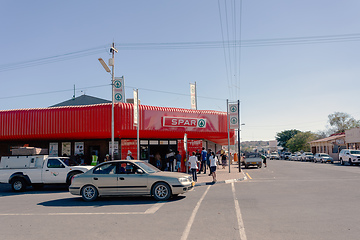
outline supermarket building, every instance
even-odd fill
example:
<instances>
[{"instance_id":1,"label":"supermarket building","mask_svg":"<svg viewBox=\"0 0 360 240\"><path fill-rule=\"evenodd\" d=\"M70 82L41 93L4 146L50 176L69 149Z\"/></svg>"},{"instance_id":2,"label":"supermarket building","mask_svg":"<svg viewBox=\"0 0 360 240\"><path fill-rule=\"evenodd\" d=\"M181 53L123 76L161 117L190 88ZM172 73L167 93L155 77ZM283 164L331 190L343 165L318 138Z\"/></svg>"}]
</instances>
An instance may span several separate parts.
<instances>
[{"instance_id":1,"label":"supermarket building","mask_svg":"<svg viewBox=\"0 0 360 240\"><path fill-rule=\"evenodd\" d=\"M111 150L111 103L101 103L97 104L66 106L61 105L47 108L4 110L0 110L0 156L12 155L12 150L20 147L27 146L47 149L48 155L61 156L81 157L86 164L90 164L93 155L97 155L100 163ZM227 115L225 112L205 110L197 110L139 105L139 114L140 120L139 127L140 157L137 156L137 129L134 125L134 108L132 103L115 103L114 108L114 134L115 138L114 159L125 159L129 151L135 159L147 160L153 164L155 154L159 153L163 160L170 149L174 151L178 150L184 161L185 156L184 143L184 135L187 134L187 146L189 152L205 147L215 152L219 151L223 145L228 145ZM235 132L230 130L230 144L234 144Z\"/></svg>"}]
</instances>

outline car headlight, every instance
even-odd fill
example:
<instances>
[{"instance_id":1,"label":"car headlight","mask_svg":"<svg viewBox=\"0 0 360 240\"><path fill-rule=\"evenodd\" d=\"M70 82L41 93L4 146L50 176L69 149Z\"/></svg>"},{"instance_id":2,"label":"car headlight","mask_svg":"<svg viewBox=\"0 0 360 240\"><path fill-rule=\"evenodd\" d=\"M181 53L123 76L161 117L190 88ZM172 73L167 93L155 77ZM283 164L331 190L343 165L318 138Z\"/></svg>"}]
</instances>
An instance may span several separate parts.
<instances>
[{"instance_id":1,"label":"car headlight","mask_svg":"<svg viewBox=\"0 0 360 240\"><path fill-rule=\"evenodd\" d=\"M185 177L180 177L182 178L178 178L179 182L190 182L189 178Z\"/></svg>"}]
</instances>

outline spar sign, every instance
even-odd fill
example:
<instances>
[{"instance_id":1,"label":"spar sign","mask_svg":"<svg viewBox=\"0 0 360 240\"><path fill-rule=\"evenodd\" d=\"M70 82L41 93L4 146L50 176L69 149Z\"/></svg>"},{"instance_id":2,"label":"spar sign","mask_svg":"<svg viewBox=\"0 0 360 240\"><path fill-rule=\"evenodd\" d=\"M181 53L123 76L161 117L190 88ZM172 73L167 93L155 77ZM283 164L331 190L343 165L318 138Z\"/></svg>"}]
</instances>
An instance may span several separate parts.
<instances>
[{"instance_id":1,"label":"spar sign","mask_svg":"<svg viewBox=\"0 0 360 240\"><path fill-rule=\"evenodd\" d=\"M201 128L205 128L206 126L206 119L200 118L193 118L175 117L163 117L163 126L166 127L186 127Z\"/></svg>"}]
</instances>

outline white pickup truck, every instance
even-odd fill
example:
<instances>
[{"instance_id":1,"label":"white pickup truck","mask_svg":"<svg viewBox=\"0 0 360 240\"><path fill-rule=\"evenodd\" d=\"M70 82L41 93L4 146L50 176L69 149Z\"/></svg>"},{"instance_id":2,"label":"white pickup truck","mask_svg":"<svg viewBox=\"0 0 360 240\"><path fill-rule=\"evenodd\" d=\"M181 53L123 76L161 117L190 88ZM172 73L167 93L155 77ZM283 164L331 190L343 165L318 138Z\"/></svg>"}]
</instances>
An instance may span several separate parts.
<instances>
[{"instance_id":1,"label":"white pickup truck","mask_svg":"<svg viewBox=\"0 0 360 240\"><path fill-rule=\"evenodd\" d=\"M7 156L1 157L0 168L0 183L10 183L13 190L16 191L24 191L28 185L34 188L40 188L46 184L66 184L70 185L73 175L84 173L94 166L80 166L74 161L67 157L50 157L47 155L35 155L33 156Z\"/></svg>"}]
</instances>

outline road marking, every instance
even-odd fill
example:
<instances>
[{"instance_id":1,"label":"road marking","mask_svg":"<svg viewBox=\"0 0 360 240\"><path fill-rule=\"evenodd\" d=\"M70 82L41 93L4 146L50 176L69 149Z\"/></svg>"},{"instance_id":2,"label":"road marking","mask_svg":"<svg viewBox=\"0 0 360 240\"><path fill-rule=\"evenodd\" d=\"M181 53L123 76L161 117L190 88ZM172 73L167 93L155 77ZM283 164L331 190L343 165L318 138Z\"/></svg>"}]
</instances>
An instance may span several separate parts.
<instances>
[{"instance_id":1,"label":"road marking","mask_svg":"<svg viewBox=\"0 0 360 240\"><path fill-rule=\"evenodd\" d=\"M231 183L232 187L233 199L234 199L235 207L237 218L239 230L240 238L242 240L247 240L246 234L245 233L245 229L241 213L238 201L236 198L235 191L234 183Z\"/></svg>"},{"instance_id":2,"label":"road marking","mask_svg":"<svg viewBox=\"0 0 360 240\"><path fill-rule=\"evenodd\" d=\"M185 240L187 239L190 232L190 230L195 219L195 217L199 208L201 204L201 203L205 197L211 186L208 186L208 187L202 196L199 200L193 211L191 216L184 231L182 235L181 240Z\"/></svg>"},{"instance_id":3,"label":"road marking","mask_svg":"<svg viewBox=\"0 0 360 240\"><path fill-rule=\"evenodd\" d=\"M136 214L141 215L153 214L157 212L165 203L166 202L160 202L155 204L144 212L112 212L104 213L106 212L92 213L85 213L87 212L81 213L8 213L0 214L0 216L61 216L80 215L138 215Z\"/></svg>"},{"instance_id":4,"label":"road marking","mask_svg":"<svg viewBox=\"0 0 360 240\"><path fill-rule=\"evenodd\" d=\"M249 179L252 179L248 173L246 171L246 175L247 175Z\"/></svg>"}]
</instances>

